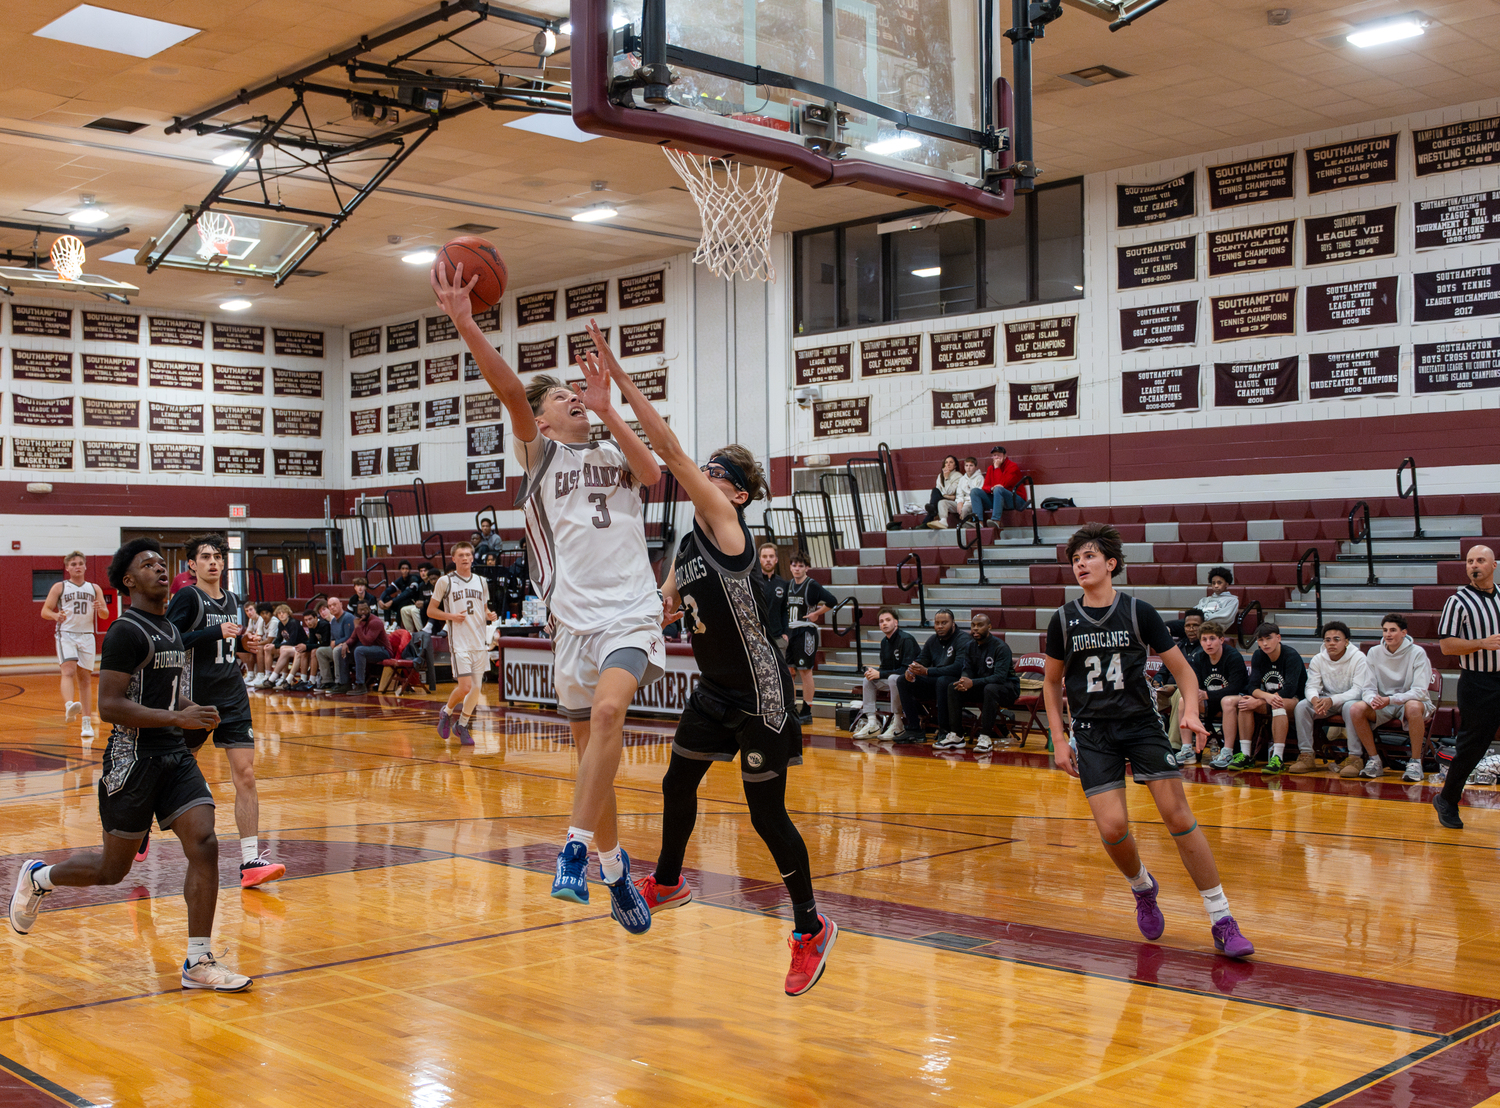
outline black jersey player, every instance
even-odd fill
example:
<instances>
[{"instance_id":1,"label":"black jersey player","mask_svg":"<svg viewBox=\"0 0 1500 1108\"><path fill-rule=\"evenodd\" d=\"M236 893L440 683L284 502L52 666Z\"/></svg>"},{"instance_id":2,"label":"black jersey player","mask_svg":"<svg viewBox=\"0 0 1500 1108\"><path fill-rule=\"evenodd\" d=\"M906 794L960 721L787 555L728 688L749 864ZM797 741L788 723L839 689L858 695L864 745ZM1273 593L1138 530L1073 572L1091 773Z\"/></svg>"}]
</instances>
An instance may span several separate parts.
<instances>
[{"instance_id":1,"label":"black jersey player","mask_svg":"<svg viewBox=\"0 0 1500 1108\"><path fill-rule=\"evenodd\" d=\"M16 933L26 935L36 923L42 900L56 888L118 884L131 869L138 846L154 816L161 828L176 833L188 863L182 891L187 907L189 941L181 977L182 988L234 993L249 988L252 980L217 963L210 950L218 891L218 854L212 794L197 764L184 745L183 728L213 728L219 721L213 706L193 704L183 690L184 647L178 630L164 615L170 583L167 568L156 540L140 537L122 546L115 554L107 576L113 588L130 596L130 608L110 627L102 647L98 705L101 719L114 725L104 755L97 796L105 840L101 852L75 854L54 866L35 859L23 863L10 904L9 921Z\"/></svg>"},{"instance_id":2,"label":"black jersey player","mask_svg":"<svg viewBox=\"0 0 1500 1108\"><path fill-rule=\"evenodd\" d=\"M802 761L802 737L785 660L767 632L767 597L755 578L757 550L743 518L744 505L765 495L764 478L752 455L741 446L719 449L701 470L609 351L601 332L590 325L598 353L581 360L588 389L608 389L611 375L641 421L645 436L693 501L693 527L682 539L663 588L666 624L682 616L702 677L680 720L662 787L664 802L662 843L655 872L636 883L652 912L688 903L692 894L680 871L696 819L698 787L713 762L740 759L742 780L752 824L771 852L791 899L795 923L785 993L800 996L821 977L839 928L816 908L808 849L786 810L787 767Z\"/></svg>"},{"instance_id":3,"label":"black jersey player","mask_svg":"<svg viewBox=\"0 0 1500 1108\"><path fill-rule=\"evenodd\" d=\"M1056 611L1047 631L1044 695L1057 766L1080 780L1107 852L1129 881L1137 901L1137 921L1145 938L1155 940L1166 926L1156 899L1160 886L1147 871L1130 831L1125 791L1125 765L1129 762L1135 783L1146 784L1209 914L1216 949L1232 957L1246 957L1255 951L1231 915L1211 849L1187 803L1180 774L1145 676L1148 653L1156 651L1182 691L1181 730L1194 733L1200 752L1207 736L1197 714L1197 680L1155 608L1113 588L1112 579L1125 565L1119 534L1107 524L1086 524L1071 537L1065 552L1084 595ZM1072 743L1064 731L1063 688L1072 720Z\"/></svg>"},{"instance_id":4,"label":"black jersey player","mask_svg":"<svg viewBox=\"0 0 1500 1108\"><path fill-rule=\"evenodd\" d=\"M255 746L249 698L236 655L239 649L254 650L260 640L243 633L239 598L222 586L228 544L221 535L204 535L189 540L185 549L187 564L195 576L195 584L180 589L172 598L167 615L181 633L190 656L184 679L189 697L217 708L221 718L212 733L214 745L226 753L235 790L235 815L242 855L240 870L242 887L250 888L281 877L286 867L261 855L258 840L259 802L253 762ZM210 736L206 729L185 732L186 747L195 754Z\"/></svg>"}]
</instances>

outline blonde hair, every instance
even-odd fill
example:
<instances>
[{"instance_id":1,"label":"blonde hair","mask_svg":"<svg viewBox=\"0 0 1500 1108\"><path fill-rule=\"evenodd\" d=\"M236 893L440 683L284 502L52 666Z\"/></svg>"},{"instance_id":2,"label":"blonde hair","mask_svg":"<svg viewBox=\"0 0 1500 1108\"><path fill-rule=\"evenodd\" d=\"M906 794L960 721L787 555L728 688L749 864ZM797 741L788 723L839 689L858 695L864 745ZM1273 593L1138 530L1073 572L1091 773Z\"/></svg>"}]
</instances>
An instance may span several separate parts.
<instances>
[{"instance_id":1,"label":"blonde hair","mask_svg":"<svg viewBox=\"0 0 1500 1108\"><path fill-rule=\"evenodd\" d=\"M274 616L282 622L291 617L292 611L288 604L279 604L274 610Z\"/></svg>"},{"instance_id":2,"label":"blonde hair","mask_svg":"<svg viewBox=\"0 0 1500 1108\"><path fill-rule=\"evenodd\" d=\"M540 414L542 405L548 395L555 390L570 391L564 382L555 377L543 374L532 379L525 387L525 394L534 416Z\"/></svg>"},{"instance_id":3,"label":"blonde hair","mask_svg":"<svg viewBox=\"0 0 1500 1108\"><path fill-rule=\"evenodd\" d=\"M1205 621L1200 628L1200 636L1207 634L1217 637L1222 638L1226 637L1226 629L1225 625L1217 621Z\"/></svg>"},{"instance_id":4,"label":"blonde hair","mask_svg":"<svg viewBox=\"0 0 1500 1108\"><path fill-rule=\"evenodd\" d=\"M65 566L69 562L75 559L84 559L86 562L86 556L80 551L76 550L65 555L63 560Z\"/></svg>"}]
</instances>

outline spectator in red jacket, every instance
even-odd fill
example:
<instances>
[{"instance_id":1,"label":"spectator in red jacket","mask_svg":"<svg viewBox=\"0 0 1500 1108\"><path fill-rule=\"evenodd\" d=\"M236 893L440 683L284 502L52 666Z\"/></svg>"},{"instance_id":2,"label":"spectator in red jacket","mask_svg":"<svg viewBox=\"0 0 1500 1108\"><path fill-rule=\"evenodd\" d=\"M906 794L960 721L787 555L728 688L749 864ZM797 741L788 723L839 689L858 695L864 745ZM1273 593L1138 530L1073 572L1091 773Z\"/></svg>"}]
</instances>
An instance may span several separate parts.
<instances>
[{"instance_id":1,"label":"spectator in red jacket","mask_svg":"<svg viewBox=\"0 0 1500 1108\"><path fill-rule=\"evenodd\" d=\"M972 512L976 519L997 518L1002 510L1024 509L1030 505L1018 491L1024 476L1018 465L1008 458L1004 445L997 445L991 450L990 464L986 472L982 488L973 489L970 495Z\"/></svg>"}]
</instances>

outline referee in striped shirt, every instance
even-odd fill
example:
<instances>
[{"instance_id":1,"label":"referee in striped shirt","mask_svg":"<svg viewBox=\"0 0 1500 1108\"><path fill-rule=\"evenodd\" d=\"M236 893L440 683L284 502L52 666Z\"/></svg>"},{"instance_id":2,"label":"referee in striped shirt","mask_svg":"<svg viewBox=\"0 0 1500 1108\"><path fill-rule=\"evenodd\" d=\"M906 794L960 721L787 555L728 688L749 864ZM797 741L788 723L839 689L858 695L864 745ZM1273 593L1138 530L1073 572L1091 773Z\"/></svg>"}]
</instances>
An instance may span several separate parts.
<instances>
[{"instance_id":1,"label":"referee in striped shirt","mask_svg":"<svg viewBox=\"0 0 1500 1108\"><path fill-rule=\"evenodd\" d=\"M1457 695L1460 723L1455 754L1441 792L1432 800L1442 826L1459 830L1464 827L1457 808L1469 776L1500 732L1500 600L1495 589L1496 555L1488 546L1474 545L1466 554L1466 570L1470 582L1446 601L1440 621L1441 652L1461 657Z\"/></svg>"}]
</instances>

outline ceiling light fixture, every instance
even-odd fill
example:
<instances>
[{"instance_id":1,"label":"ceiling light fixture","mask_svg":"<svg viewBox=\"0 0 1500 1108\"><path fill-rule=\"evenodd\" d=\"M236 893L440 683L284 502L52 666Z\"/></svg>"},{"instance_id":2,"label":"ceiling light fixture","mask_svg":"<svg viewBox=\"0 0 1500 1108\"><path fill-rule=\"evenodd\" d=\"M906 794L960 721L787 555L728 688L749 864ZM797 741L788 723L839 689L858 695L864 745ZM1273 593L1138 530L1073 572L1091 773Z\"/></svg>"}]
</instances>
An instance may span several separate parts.
<instances>
[{"instance_id":1,"label":"ceiling light fixture","mask_svg":"<svg viewBox=\"0 0 1500 1108\"><path fill-rule=\"evenodd\" d=\"M437 252L431 249L425 249L404 255L401 259L405 264L414 265L427 265L436 260Z\"/></svg>"},{"instance_id":2,"label":"ceiling light fixture","mask_svg":"<svg viewBox=\"0 0 1500 1108\"><path fill-rule=\"evenodd\" d=\"M919 148L922 141L913 135L900 133L893 135L889 135L865 146L865 152L878 155L891 155Z\"/></svg>"},{"instance_id":3,"label":"ceiling light fixture","mask_svg":"<svg viewBox=\"0 0 1500 1108\"><path fill-rule=\"evenodd\" d=\"M1359 48L1369 48L1423 35L1425 31L1423 20L1415 16L1407 15L1357 29L1346 37L1348 43Z\"/></svg>"},{"instance_id":4,"label":"ceiling light fixture","mask_svg":"<svg viewBox=\"0 0 1500 1108\"><path fill-rule=\"evenodd\" d=\"M92 226L102 223L109 218L110 213L97 205L94 196L85 194L80 198L82 206L68 214L68 218L71 223L88 226Z\"/></svg>"},{"instance_id":5,"label":"ceiling light fixture","mask_svg":"<svg viewBox=\"0 0 1500 1108\"><path fill-rule=\"evenodd\" d=\"M237 168L245 163L248 159L248 148L236 147L225 150L213 159L213 164L227 168Z\"/></svg>"},{"instance_id":6,"label":"ceiling light fixture","mask_svg":"<svg viewBox=\"0 0 1500 1108\"><path fill-rule=\"evenodd\" d=\"M606 202L591 206L572 216L572 220L578 222L594 222L611 219L618 215L618 210Z\"/></svg>"},{"instance_id":7,"label":"ceiling light fixture","mask_svg":"<svg viewBox=\"0 0 1500 1108\"><path fill-rule=\"evenodd\" d=\"M564 21L558 28L558 33L565 36L572 36L573 29L571 21Z\"/></svg>"},{"instance_id":8,"label":"ceiling light fixture","mask_svg":"<svg viewBox=\"0 0 1500 1108\"><path fill-rule=\"evenodd\" d=\"M165 22L81 3L57 19L34 32L35 36L87 47L144 58L153 56L199 33L200 29Z\"/></svg>"},{"instance_id":9,"label":"ceiling light fixture","mask_svg":"<svg viewBox=\"0 0 1500 1108\"><path fill-rule=\"evenodd\" d=\"M940 275L942 270L940 266L930 267L911 270L913 276L924 278L935 277Z\"/></svg>"},{"instance_id":10,"label":"ceiling light fixture","mask_svg":"<svg viewBox=\"0 0 1500 1108\"><path fill-rule=\"evenodd\" d=\"M630 25L630 18L624 11L615 11L612 17L612 29L618 30Z\"/></svg>"},{"instance_id":11,"label":"ceiling light fixture","mask_svg":"<svg viewBox=\"0 0 1500 1108\"><path fill-rule=\"evenodd\" d=\"M223 302L219 305L221 310L232 312L242 311L248 309L252 306L252 302L244 299L236 299Z\"/></svg>"}]
</instances>

